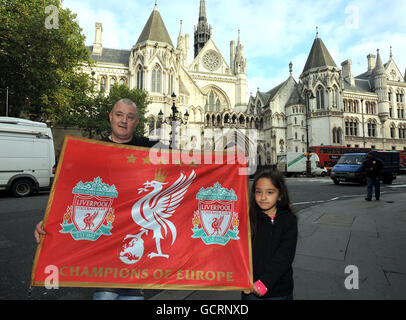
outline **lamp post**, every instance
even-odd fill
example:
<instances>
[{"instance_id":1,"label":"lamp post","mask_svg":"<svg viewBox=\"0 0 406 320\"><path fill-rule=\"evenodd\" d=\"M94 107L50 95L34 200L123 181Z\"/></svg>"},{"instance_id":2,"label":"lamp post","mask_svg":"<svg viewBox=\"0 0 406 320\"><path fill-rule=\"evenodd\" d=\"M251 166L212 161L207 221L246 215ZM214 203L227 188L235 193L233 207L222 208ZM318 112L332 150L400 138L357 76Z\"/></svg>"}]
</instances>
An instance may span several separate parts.
<instances>
[{"instance_id":1,"label":"lamp post","mask_svg":"<svg viewBox=\"0 0 406 320\"><path fill-rule=\"evenodd\" d=\"M10 116L9 115L9 90L7 85L6 90L6 117Z\"/></svg>"},{"instance_id":2,"label":"lamp post","mask_svg":"<svg viewBox=\"0 0 406 320\"><path fill-rule=\"evenodd\" d=\"M364 111L363 103L363 99L361 99L361 103L362 119L362 127L363 141L363 145L364 149L366 145L365 139L365 135L364 120L364 114L363 109Z\"/></svg>"},{"instance_id":3,"label":"lamp post","mask_svg":"<svg viewBox=\"0 0 406 320\"><path fill-rule=\"evenodd\" d=\"M308 122L310 103L310 99L314 99L314 96L312 91L311 90L307 90L305 91L306 99L306 159L307 157L306 164L306 176L311 176L311 165L310 156L309 137Z\"/></svg>"},{"instance_id":4,"label":"lamp post","mask_svg":"<svg viewBox=\"0 0 406 320\"><path fill-rule=\"evenodd\" d=\"M177 125L186 125L188 121L188 117L189 117L188 111L185 112L183 119L179 116L179 111L178 111L175 103L176 99L176 94L173 92L171 96L172 98L172 105L171 109L172 111L171 115L167 118L164 118L164 115L161 109L159 113L158 114L158 120L162 124L167 124L171 126L171 130L169 140L169 145L172 146L172 150L177 148L176 131Z\"/></svg>"}]
</instances>

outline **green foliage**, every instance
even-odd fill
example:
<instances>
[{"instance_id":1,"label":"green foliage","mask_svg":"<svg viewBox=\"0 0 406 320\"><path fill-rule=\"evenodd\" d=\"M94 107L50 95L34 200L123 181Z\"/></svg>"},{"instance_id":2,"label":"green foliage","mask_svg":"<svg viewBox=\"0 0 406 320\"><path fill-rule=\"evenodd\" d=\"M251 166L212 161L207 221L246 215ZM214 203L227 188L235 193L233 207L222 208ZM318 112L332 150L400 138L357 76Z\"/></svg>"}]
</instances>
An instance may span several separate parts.
<instances>
[{"instance_id":1,"label":"green foliage","mask_svg":"<svg viewBox=\"0 0 406 320\"><path fill-rule=\"evenodd\" d=\"M144 135L146 121L145 116L146 108L149 103L147 93L136 88L134 89L130 89L125 85L120 85L115 84L110 90L109 95L106 96L101 92L93 98L88 100L88 104L79 107L75 109L71 109L70 115L66 115L64 123L74 123L84 130L91 138L97 135L102 137L111 134L111 129L109 121L109 114L116 102L123 98L131 99L137 106L139 119L140 121L135 130L135 135Z\"/></svg>"},{"instance_id":2,"label":"green foliage","mask_svg":"<svg viewBox=\"0 0 406 320\"><path fill-rule=\"evenodd\" d=\"M91 65L89 58L89 53L84 44L85 38L80 27L75 20L76 16L68 9L60 8L58 0L26 0L22 1L0 0L0 89L9 88L10 96L10 103L13 107L10 111L12 116L18 116L22 113L33 119L56 123L60 121L59 117L65 113L70 106L87 103L88 96L92 94L94 86L89 76L80 70L79 65ZM46 11L46 7L53 4L57 9L57 28L47 28L46 21L54 11Z\"/></svg>"},{"instance_id":3,"label":"green foliage","mask_svg":"<svg viewBox=\"0 0 406 320\"><path fill-rule=\"evenodd\" d=\"M95 80L84 72L85 68L91 69L93 65L90 59L90 53L85 46L85 38L79 25L75 20L76 16L68 9L60 8L58 0L0 0L0 101L5 92L5 88L9 87L11 109L10 116L22 116L60 126L76 126L84 130L91 137L96 135L103 136L107 135L111 132L108 116L115 102L122 98L128 98L134 101L138 106L140 122L136 129L135 135L144 135L145 115L147 103L147 93L136 89L131 90L124 85L112 87L108 96L96 91ZM57 13L57 21L49 19ZM49 24L57 24L56 28L49 28ZM49 5L54 6L51 11Z\"/></svg>"}]
</instances>

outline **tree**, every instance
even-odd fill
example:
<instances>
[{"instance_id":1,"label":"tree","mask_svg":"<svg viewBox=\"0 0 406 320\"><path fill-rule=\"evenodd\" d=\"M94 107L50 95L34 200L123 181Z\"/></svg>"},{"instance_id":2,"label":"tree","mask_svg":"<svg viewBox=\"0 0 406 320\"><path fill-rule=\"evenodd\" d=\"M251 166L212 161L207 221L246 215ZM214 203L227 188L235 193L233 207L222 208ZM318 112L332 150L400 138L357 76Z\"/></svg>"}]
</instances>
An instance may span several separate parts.
<instances>
[{"instance_id":1,"label":"tree","mask_svg":"<svg viewBox=\"0 0 406 320\"><path fill-rule=\"evenodd\" d=\"M109 94L107 96L102 92L93 98L88 100L88 104L80 106L76 108L71 108L69 115L65 115L65 123L74 123L84 130L91 138L96 135L101 136L106 136L111 133L111 129L109 121L109 114L112 108L117 101L123 98L131 99L137 106L138 114L140 122L139 123L135 130L135 134L140 136L145 134L145 125L146 121L145 116L146 109L149 103L147 92L139 89L138 88L130 89L125 85L119 85L115 84L110 90Z\"/></svg>"},{"instance_id":2,"label":"tree","mask_svg":"<svg viewBox=\"0 0 406 320\"><path fill-rule=\"evenodd\" d=\"M10 111L11 116L20 116L22 112L32 119L53 122L59 122L61 116L65 115L69 107L88 104L94 88L91 78L85 73L81 71L83 65L91 65L88 51L85 46L85 37L75 19L76 15L69 10L61 7L58 0L26 0L22 1L8 0L0 0L0 82L1 94L4 95L5 87L9 88L10 96L10 103L13 107Z\"/></svg>"}]
</instances>

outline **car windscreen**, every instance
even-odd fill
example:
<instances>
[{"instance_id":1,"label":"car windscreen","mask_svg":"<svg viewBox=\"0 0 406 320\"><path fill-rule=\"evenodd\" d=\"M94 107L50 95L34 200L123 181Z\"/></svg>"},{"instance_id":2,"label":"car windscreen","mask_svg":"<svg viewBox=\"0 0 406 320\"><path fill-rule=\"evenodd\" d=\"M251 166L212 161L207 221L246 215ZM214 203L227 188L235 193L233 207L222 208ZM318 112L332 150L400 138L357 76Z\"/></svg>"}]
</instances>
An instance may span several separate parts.
<instances>
[{"instance_id":1,"label":"car windscreen","mask_svg":"<svg viewBox=\"0 0 406 320\"><path fill-rule=\"evenodd\" d=\"M338 164L346 164L357 165L362 164L362 162L366 160L366 156L364 155L342 155L337 163Z\"/></svg>"}]
</instances>

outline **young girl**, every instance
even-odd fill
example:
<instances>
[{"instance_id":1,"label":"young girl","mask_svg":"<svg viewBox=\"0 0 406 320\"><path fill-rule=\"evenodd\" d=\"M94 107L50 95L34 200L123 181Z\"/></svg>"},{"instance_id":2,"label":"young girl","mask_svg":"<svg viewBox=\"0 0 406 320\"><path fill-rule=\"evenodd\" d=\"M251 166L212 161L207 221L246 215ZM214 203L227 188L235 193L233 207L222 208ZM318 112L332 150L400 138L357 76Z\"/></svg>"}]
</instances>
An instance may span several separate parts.
<instances>
[{"instance_id":1,"label":"young girl","mask_svg":"<svg viewBox=\"0 0 406 320\"><path fill-rule=\"evenodd\" d=\"M252 251L254 284L250 290L245 290L242 294L242 300L293 300L293 273L292 264L294 259L296 248L298 231L297 222L297 218L290 207L289 197L283 175L276 169L261 171L255 176L251 191L250 206L250 212L252 239Z\"/></svg>"}]
</instances>

